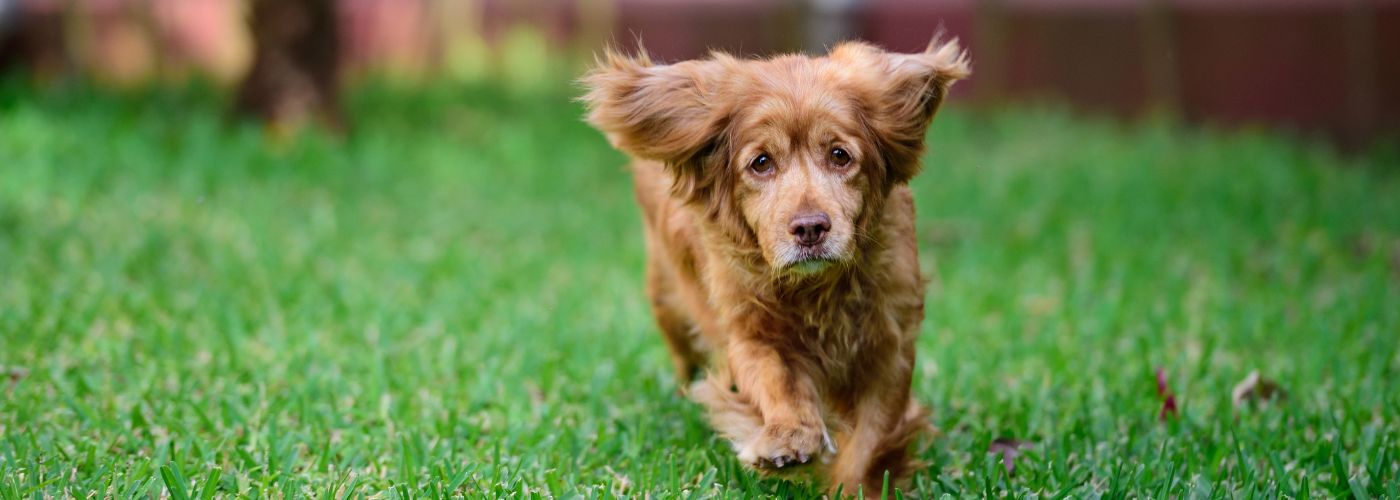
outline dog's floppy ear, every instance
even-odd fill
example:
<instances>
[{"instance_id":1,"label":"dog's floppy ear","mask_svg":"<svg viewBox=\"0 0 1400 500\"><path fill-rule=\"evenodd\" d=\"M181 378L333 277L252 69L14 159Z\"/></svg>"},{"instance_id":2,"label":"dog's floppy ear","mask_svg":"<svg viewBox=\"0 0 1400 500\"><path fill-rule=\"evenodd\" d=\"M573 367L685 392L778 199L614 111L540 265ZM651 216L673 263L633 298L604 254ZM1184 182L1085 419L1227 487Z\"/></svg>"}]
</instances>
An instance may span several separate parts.
<instances>
[{"instance_id":1,"label":"dog's floppy ear","mask_svg":"<svg viewBox=\"0 0 1400 500\"><path fill-rule=\"evenodd\" d=\"M724 60L716 58L665 65L653 65L644 52L636 56L626 56L610 49L595 69L582 78L582 82L588 92L581 98L588 109L587 121L606 134L615 147L640 158L656 160L675 166L689 162L719 135L718 128L725 112L716 106L712 97L723 80Z\"/></svg>"},{"instance_id":2,"label":"dog's floppy ear","mask_svg":"<svg viewBox=\"0 0 1400 500\"><path fill-rule=\"evenodd\" d=\"M866 121L881 147L890 183L905 183L916 174L920 167L919 157L923 150L925 132L934 115L944 100L948 90L955 81L968 77L971 72L966 54L955 40L945 42L935 39L924 52L913 54L889 53L870 45L856 42L842 44L832 51L831 58L845 63L863 73L853 79L867 112Z\"/></svg>"}]
</instances>

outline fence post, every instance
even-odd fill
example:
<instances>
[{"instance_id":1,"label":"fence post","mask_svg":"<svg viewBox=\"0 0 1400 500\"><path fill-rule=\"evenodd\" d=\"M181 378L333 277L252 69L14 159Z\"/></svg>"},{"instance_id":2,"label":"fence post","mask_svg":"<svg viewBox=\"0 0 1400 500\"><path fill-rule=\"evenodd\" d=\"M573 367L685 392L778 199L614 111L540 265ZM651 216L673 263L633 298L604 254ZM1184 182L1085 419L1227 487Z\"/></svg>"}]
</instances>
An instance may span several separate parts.
<instances>
[{"instance_id":1,"label":"fence post","mask_svg":"<svg viewBox=\"0 0 1400 500\"><path fill-rule=\"evenodd\" d=\"M807 13L805 27L805 49L812 53L824 53L834 44L856 37L857 27L853 17L860 11L862 0L811 0Z\"/></svg>"},{"instance_id":2,"label":"fence post","mask_svg":"<svg viewBox=\"0 0 1400 500\"><path fill-rule=\"evenodd\" d=\"M1346 32L1348 109L1345 140L1359 143L1377 131L1376 116L1377 94L1376 55L1374 46L1376 41L1375 22L1373 0L1352 0L1347 10L1347 27Z\"/></svg>"},{"instance_id":3,"label":"fence post","mask_svg":"<svg viewBox=\"0 0 1400 500\"><path fill-rule=\"evenodd\" d=\"M1007 45L1007 11L1004 0L982 0L976 2L974 13L974 36L978 54L973 55L976 65L976 99L984 104L999 102L1006 98L1009 88L1008 62L1010 56Z\"/></svg>"},{"instance_id":4,"label":"fence post","mask_svg":"<svg viewBox=\"0 0 1400 500\"><path fill-rule=\"evenodd\" d=\"M1175 28L1171 7L1167 0L1145 0L1143 19L1143 66L1145 83L1147 111L1174 120L1181 118L1180 76Z\"/></svg>"}]
</instances>

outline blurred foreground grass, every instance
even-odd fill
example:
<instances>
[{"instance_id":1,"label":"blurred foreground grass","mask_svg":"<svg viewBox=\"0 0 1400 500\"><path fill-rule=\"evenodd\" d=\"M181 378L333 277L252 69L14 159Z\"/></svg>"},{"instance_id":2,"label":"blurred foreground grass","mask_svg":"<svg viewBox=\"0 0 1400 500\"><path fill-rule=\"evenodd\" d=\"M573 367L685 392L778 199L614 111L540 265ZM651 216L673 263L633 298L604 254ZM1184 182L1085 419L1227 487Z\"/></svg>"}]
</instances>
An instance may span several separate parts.
<instances>
[{"instance_id":1,"label":"blurred foreground grass","mask_svg":"<svg viewBox=\"0 0 1400 500\"><path fill-rule=\"evenodd\" d=\"M234 494L243 495L560 495L809 494L808 486L752 478L706 428L696 407L679 398L641 290L642 247L623 157L577 119L581 112L564 93L522 94L480 85L415 92L360 91L351 106L359 128L343 141L313 134L296 144L269 144L255 127L225 123L217 97L194 91L118 97L75 90L41 93L9 87L0 103L0 366L0 497ZM915 389L945 433L924 453L933 466L914 480L920 497L994 492L1230 496L1245 494L1400 497L1400 172L1393 152L1343 159L1321 148L1266 134L1197 132L1159 124L1124 128L1047 111L969 113L954 107L935 122L925 172L915 181L930 295ZM1261 409L1235 411L1229 391L1254 369L1284 386L1288 399ZM1009 475L987 446L1001 436L1033 443ZM1153 371L1160 366L1182 409L1161 422Z\"/></svg>"}]
</instances>

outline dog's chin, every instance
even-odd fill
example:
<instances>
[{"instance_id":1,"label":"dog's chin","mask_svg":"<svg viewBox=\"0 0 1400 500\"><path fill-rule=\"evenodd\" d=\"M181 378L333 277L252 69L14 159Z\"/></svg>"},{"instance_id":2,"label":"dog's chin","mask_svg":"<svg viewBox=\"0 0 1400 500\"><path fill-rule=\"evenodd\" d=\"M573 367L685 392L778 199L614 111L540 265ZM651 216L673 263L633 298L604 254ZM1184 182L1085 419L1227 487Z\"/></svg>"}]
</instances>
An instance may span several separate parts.
<instances>
[{"instance_id":1,"label":"dog's chin","mask_svg":"<svg viewBox=\"0 0 1400 500\"><path fill-rule=\"evenodd\" d=\"M800 249L794 252L793 258L779 266L782 274L795 277L807 277L820 275L836 267L840 260L839 256L822 248L815 249Z\"/></svg>"},{"instance_id":2,"label":"dog's chin","mask_svg":"<svg viewBox=\"0 0 1400 500\"><path fill-rule=\"evenodd\" d=\"M786 274L802 277L818 275L834 266L836 260L821 258L812 258L794 262L783 268Z\"/></svg>"}]
</instances>

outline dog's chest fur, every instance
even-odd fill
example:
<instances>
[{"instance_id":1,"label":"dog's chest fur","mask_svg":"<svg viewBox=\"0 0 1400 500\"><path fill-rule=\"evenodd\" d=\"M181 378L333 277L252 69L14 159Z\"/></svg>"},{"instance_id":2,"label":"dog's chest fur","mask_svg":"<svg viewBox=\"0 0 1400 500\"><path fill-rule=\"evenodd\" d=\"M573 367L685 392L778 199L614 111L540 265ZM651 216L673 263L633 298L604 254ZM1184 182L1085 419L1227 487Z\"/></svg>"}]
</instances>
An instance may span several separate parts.
<instances>
[{"instance_id":1,"label":"dog's chest fur","mask_svg":"<svg viewBox=\"0 0 1400 500\"><path fill-rule=\"evenodd\" d=\"M759 336L785 354L786 361L817 379L829 394L851 394L884 375L882 365L903 357L890 355L910 347L922 314L922 285L911 227L902 227L913 214L912 198L903 190L891 194L886 213L867 229L868 242L852 262L837 264L841 268L809 279L775 279L770 271L762 267L760 256L717 243L722 236L710 236L698 248L705 249L708 278L700 281L711 287L709 304L720 313L719 336L743 332Z\"/></svg>"},{"instance_id":2,"label":"dog's chest fur","mask_svg":"<svg viewBox=\"0 0 1400 500\"><path fill-rule=\"evenodd\" d=\"M822 380L821 386L833 393L849 393L859 390L873 378L879 378L879 363L888 361L891 353L900 349L902 332L886 298L879 293L888 286L882 279L884 273L876 267L883 261L878 254L867 257L871 262L847 267L829 279L785 289L779 285L774 302L760 314L770 314L783 327L772 330L775 334L786 336L776 341L787 343L797 365L806 367L810 377Z\"/></svg>"}]
</instances>

